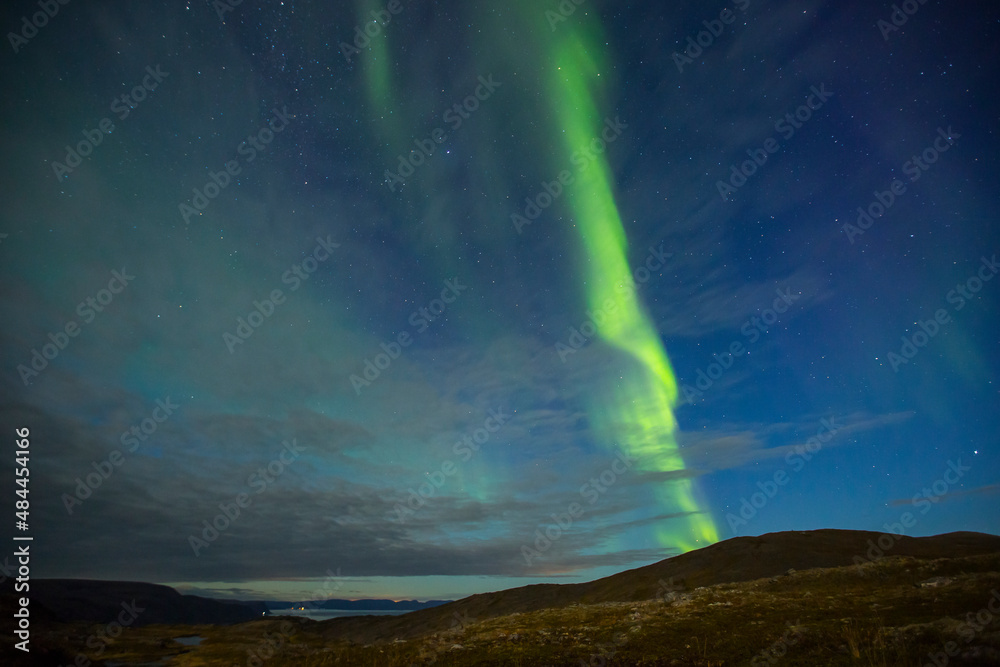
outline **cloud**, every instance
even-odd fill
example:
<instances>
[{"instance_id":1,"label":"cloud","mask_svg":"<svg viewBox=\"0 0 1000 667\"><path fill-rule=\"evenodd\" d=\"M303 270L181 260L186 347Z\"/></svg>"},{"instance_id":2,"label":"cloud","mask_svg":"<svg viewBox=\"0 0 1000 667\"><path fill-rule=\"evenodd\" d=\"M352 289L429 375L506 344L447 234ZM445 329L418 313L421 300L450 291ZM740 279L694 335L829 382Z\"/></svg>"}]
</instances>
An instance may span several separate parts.
<instances>
[{"instance_id":1,"label":"cloud","mask_svg":"<svg viewBox=\"0 0 1000 667\"><path fill-rule=\"evenodd\" d=\"M1000 483L986 485L970 489L951 491L943 495L934 497L935 502L943 500L946 501L970 497L994 495L1000 493ZM913 498L905 498L888 501L889 506L908 506L913 505Z\"/></svg>"},{"instance_id":2,"label":"cloud","mask_svg":"<svg viewBox=\"0 0 1000 667\"><path fill-rule=\"evenodd\" d=\"M835 415L803 417L795 421L775 424L734 424L696 432L681 432L679 439L684 457L688 467L709 472L741 468L752 464L781 458L805 445L808 438L814 436L821 425L821 419L832 419L837 429L833 439L822 445L826 448L846 446L855 441L849 436L898 424L913 417L914 412L897 412L875 415L859 411L842 417Z\"/></svg>"}]
</instances>

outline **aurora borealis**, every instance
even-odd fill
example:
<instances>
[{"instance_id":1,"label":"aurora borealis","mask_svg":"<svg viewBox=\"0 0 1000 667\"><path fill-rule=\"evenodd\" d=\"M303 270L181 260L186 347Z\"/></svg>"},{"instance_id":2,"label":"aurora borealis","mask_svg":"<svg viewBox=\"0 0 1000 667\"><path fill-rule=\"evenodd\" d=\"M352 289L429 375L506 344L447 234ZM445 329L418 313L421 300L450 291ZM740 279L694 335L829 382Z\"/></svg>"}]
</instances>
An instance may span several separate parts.
<instances>
[{"instance_id":1,"label":"aurora borealis","mask_svg":"<svg viewBox=\"0 0 1000 667\"><path fill-rule=\"evenodd\" d=\"M340 597L451 598L530 583L585 581L736 536L830 527L880 530L920 499L913 536L965 530L998 533L997 494L997 265L996 8L981 2L959 10L927 2L897 30L884 29L893 8L860 3L613 4L594 0L480 2L231 3L224 1L122 9L111 3L70 3L4 56L4 210L0 225L3 426L32 429L32 530L38 576L143 580L217 596L293 598L339 572ZM38 3L4 8L4 26L16 33ZM936 482L958 465L969 469L940 493ZM5 459L1 489L12 498L13 465Z\"/></svg>"},{"instance_id":2,"label":"aurora borealis","mask_svg":"<svg viewBox=\"0 0 1000 667\"><path fill-rule=\"evenodd\" d=\"M603 155L574 183L568 185L567 199L585 247L587 302L592 309L607 308L608 314L596 325L602 339L635 360L616 395L592 399L589 415L606 436L618 436L646 470L681 473L686 469L676 441L676 422L673 412L678 396L677 382L663 348L663 341L636 297L627 255L627 240L614 199L611 171ZM601 128L594 88L598 87L600 42L593 39L586 41L575 32L568 31L549 58L556 64L550 89L558 123L563 127L565 153L572 154L579 146L588 146ZM667 481L657 494L675 505L675 510L690 515L690 524L676 529L659 526L657 533L663 546L686 550L716 542L717 534L709 513L695 502L689 479ZM624 426L625 433L615 433L618 425Z\"/></svg>"}]
</instances>

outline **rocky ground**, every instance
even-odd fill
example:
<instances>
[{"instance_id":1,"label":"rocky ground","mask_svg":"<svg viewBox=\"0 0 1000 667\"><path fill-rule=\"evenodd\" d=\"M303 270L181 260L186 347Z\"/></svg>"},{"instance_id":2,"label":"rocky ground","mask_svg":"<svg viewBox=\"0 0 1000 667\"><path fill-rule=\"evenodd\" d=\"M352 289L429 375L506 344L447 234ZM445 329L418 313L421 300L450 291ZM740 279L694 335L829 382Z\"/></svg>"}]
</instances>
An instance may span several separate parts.
<instances>
[{"instance_id":1,"label":"rocky ground","mask_svg":"<svg viewBox=\"0 0 1000 667\"><path fill-rule=\"evenodd\" d=\"M889 557L863 565L788 572L781 576L688 589L671 581L662 581L654 600L579 604L479 619L455 613L449 628L425 633L399 632L366 643L344 640L341 623L272 618L231 626L151 626L126 629L116 638L107 637L102 626L58 625L35 633L35 664L118 665L154 664L176 667L208 665L289 666L534 665L662 665L693 666L768 665L797 666L836 665L895 666L1000 665L1000 554L918 561L910 557ZM173 639L190 635L204 638L198 646L186 646Z\"/></svg>"}]
</instances>

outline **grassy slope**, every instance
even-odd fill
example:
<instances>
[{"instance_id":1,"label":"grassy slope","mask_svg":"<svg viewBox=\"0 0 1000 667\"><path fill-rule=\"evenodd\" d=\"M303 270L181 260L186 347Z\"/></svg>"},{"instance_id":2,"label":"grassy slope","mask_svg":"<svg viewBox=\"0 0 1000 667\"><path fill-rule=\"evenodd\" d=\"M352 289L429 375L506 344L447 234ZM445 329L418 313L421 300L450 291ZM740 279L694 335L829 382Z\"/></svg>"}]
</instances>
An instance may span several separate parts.
<instances>
[{"instance_id":1,"label":"grassy slope","mask_svg":"<svg viewBox=\"0 0 1000 667\"><path fill-rule=\"evenodd\" d=\"M172 666L248 664L249 655L273 653L266 665L571 665L714 665L768 664L766 649L779 665L923 665L950 640L966 655L949 658L948 665L1000 665L1000 613L990 615L990 623L968 642L959 632L965 615L985 609L994 591L1000 591L1000 538L967 533L899 541L884 559L862 566L805 568L795 564L842 565L867 551L867 540L879 535L844 531L819 531L740 538L591 583L568 586L533 586L468 598L439 608L393 617L343 619L321 622L269 619L227 627L154 626L127 630L100 658L133 662L173 655ZM99 626L59 626L46 637L37 629L33 642L60 648L69 657L86 648L83 640ZM207 640L193 650L170 641L170 637L199 634ZM936 577L944 577L936 586L920 585ZM672 583L669 593L660 582Z\"/></svg>"},{"instance_id":2,"label":"grassy slope","mask_svg":"<svg viewBox=\"0 0 1000 667\"><path fill-rule=\"evenodd\" d=\"M127 631L103 658L133 662L174 655L170 664L180 667L245 664L251 654L268 653L265 638L272 637L275 650L265 664L276 667L334 665L371 666L410 665L580 665L660 665L717 666L767 664L769 654L777 665L921 666L929 660L928 653L942 651L946 641L954 641L965 655L949 659L949 665L1000 665L1000 614L992 614L992 622L966 642L958 629L967 615L984 609L995 591L1000 591L1000 554L953 559L921 560L894 556L866 566L807 570L788 575L672 593L664 600L577 605L482 619L468 618L449 630L409 640L360 645L324 638L323 623L270 619L234 626L150 626ZM206 638L202 646L188 649L167 639L196 633ZM69 654L84 647L73 641L65 647ZM85 636L80 628L72 635Z\"/></svg>"}]
</instances>

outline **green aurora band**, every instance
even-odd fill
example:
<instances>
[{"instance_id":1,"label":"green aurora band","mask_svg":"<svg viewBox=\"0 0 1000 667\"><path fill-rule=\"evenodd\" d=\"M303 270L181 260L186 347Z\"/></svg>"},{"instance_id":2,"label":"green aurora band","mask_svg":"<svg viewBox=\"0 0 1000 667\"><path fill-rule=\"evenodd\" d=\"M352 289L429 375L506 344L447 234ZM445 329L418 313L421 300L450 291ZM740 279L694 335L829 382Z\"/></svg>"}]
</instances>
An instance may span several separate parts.
<instances>
[{"instance_id":1,"label":"green aurora band","mask_svg":"<svg viewBox=\"0 0 1000 667\"><path fill-rule=\"evenodd\" d=\"M608 433L624 444L643 470L669 474L658 492L659 500L677 517L660 523L655 532L660 544L688 551L719 540L712 516L702 509L695 484L689 477L676 439L677 425L673 410L678 398L678 385L658 332L638 300L627 256L627 239L612 192L612 178L605 154L601 155L567 187L567 199L582 240L588 269L586 301L590 308L608 313L601 323L594 322L601 339L633 358L634 363L621 375L610 401L604 400L589 410L599 431ZM557 116L567 156L590 144L599 135L603 121L595 102L601 66L597 59L601 49L598 40L583 38L583 30L572 31L565 25L563 34L552 46L551 104Z\"/></svg>"},{"instance_id":2,"label":"green aurora band","mask_svg":"<svg viewBox=\"0 0 1000 667\"><path fill-rule=\"evenodd\" d=\"M678 427L674 414L679 388L659 334L638 299L627 256L627 239L614 198L611 171L603 153L567 187L562 201L572 213L583 244L587 306L612 313L596 326L601 339L622 353L621 370L607 380L607 389L587 407L596 431L604 442L624 444L640 469L663 479L655 494L665 518L656 525L655 536L659 545L686 552L719 541L715 523L703 506L698 489L686 467L676 438ZM478 37L486 47L477 59L482 71L490 72L512 66L544 63L540 81L546 89L542 105L553 111L564 154L552 157L558 164L569 164L571 155L598 137L605 118L599 111L603 40L597 20L580 10L552 30L538 4L523 0L500 11L479 15L485 34ZM398 148L409 144L408 130L400 126L399 106L407 103L395 96L388 33L372 39L362 64L369 107L388 160ZM448 184L436 180L435 167L422 168L411 182L420 191ZM359 0L359 16L368 17L378 0Z\"/></svg>"}]
</instances>

